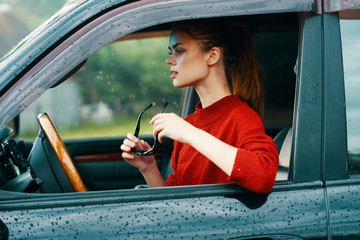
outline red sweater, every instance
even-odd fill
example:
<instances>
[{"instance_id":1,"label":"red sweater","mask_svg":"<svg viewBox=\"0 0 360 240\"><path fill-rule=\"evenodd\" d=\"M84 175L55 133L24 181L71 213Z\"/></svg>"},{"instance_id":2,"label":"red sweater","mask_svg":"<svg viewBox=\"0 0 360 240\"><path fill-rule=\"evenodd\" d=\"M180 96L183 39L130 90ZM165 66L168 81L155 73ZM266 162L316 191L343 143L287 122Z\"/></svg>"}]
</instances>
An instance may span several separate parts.
<instances>
[{"instance_id":1,"label":"red sweater","mask_svg":"<svg viewBox=\"0 0 360 240\"><path fill-rule=\"evenodd\" d=\"M200 102L196 107L196 112L184 119L195 126L207 132L226 143L238 148L234 166L230 177L208 159L188 144L185 144L175 141L172 157L172 165L174 173L169 176L166 183L171 186L204 184L227 183L236 183L241 186L252 191L265 194L270 192L274 184L278 165L278 150L272 138L266 135L264 129L261 119L258 114L236 96L232 95L226 97L207 107L202 110Z\"/></svg>"}]
</instances>

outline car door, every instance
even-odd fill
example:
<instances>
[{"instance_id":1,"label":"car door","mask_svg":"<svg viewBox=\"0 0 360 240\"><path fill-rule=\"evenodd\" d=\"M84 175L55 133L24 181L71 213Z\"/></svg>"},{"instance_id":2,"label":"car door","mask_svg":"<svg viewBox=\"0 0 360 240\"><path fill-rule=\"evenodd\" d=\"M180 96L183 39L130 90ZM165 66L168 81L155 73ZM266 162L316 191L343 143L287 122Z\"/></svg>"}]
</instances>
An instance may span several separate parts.
<instances>
[{"instance_id":1,"label":"car door","mask_svg":"<svg viewBox=\"0 0 360 240\"><path fill-rule=\"evenodd\" d=\"M165 238L252 239L328 239L328 215L326 210L325 189L321 180L322 124L321 118L322 106L322 58L321 52L323 40L321 36L322 24L321 14L312 13L312 1L303 1L301 7L295 3L284 6L280 1L263 1L266 10L251 1L228 1L224 3L201 1L145 1L144 5L140 2L113 6L101 16L93 17L91 21L69 34L68 38L52 49L28 74L23 76L20 81L45 83L44 78L50 79L52 85L66 74L56 70L69 72L103 46L125 35L152 25L195 17L234 16L248 15L250 11L256 18L258 13L271 16L273 12L300 12L299 24L298 59L293 80L296 84L293 107L294 115L291 119L292 131L281 145L280 151L284 150L286 175L285 179L277 181L272 192L267 196L255 194L233 184L221 184L198 186L187 186L156 189L135 189L104 191L95 191L84 193L38 193L28 194L2 191L0 206L2 220L8 227L12 238L25 238L29 235L33 238L96 238L161 239ZM71 140L65 142L73 158L111 153L115 152L123 137L107 139ZM182 113L191 112L194 91L185 93ZM81 163L79 159L78 167L92 172L89 162ZM102 166L95 163L95 168ZM283 81L291 81L284 77Z\"/></svg>"},{"instance_id":2,"label":"car door","mask_svg":"<svg viewBox=\"0 0 360 240\"><path fill-rule=\"evenodd\" d=\"M337 131L331 130L328 143L329 148L338 153L332 158L329 157L325 159L327 166L327 196L329 200L330 226L332 239L359 239L360 235L360 220L359 215L360 203L358 198L360 191L360 165L359 152L360 154L359 116L360 100L359 102L358 92L360 88L359 79L359 54L360 38L359 31L355 30L360 27L360 20L359 10L350 10L344 11L342 4L337 7L331 6L329 8L325 23L332 26L327 34L331 34L332 38L327 40L327 45L332 46L328 54L334 61L328 61L325 66L328 72L330 72L328 82L332 81L336 87L330 85L328 89L337 100L329 98L328 104L334 105L334 101L341 101L347 108L332 108L332 113L326 117L337 122ZM338 162L335 168L333 162ZM336 114L336 118L332 115Z\"/></svg>"}]
</instances>

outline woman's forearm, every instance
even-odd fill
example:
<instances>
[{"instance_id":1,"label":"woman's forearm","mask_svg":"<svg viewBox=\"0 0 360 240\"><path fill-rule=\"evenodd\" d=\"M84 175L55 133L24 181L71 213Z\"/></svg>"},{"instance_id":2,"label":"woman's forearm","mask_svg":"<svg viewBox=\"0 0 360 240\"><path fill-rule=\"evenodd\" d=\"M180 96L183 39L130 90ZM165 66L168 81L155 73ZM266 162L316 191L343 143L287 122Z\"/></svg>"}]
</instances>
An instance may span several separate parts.
<instances>
[{"instance_id":1,"label":"woman's forearm","mask_svg":"<svg viewBox=\"0 0 360 240\"><path fill-rule=\"evenodd\" d=\"M208 133L198 128L194 128L188 135L187 143L189 144L206 157L210 160L229 176L231 175L235 160L237 152L237 148L230 145L220 140Z\"/></svg>"},{"instance_id":2,"label":"woman's forearm","mask_svg":"<svg viewBox=\"0 0 360 240\"><path fill-rule=\"evenodd\" d=\"M153 164L145 170L140 171L142 174L149 187L161 187L168 186L161 175L159 170L157 166L155 160Z\"/></svg>"}]
</instances>

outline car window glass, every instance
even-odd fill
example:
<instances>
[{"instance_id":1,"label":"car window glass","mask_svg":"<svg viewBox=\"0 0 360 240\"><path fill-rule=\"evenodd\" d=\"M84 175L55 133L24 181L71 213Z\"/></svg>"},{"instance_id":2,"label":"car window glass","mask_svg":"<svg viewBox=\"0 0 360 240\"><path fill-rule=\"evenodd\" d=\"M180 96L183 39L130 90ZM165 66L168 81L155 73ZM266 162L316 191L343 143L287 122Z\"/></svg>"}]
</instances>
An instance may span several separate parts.
<instances>
[{"instance_id":1,"label":"car window glass","mask_svg":"<svg viewBox=\"0 0 360 240\"><path fill-rule=\"evenodd\" d=\"M38 113L47 112L53 121L61 137L65 139L73 138L94 137L123 136L134 130L138 114L148 103L153 103L153 107L143 116L140 134L152 134L152 126L148 123L151 117L160 111L161 106L166 99L169 103L166 112L179 112L182 89L175 89L170 78L169 66L165 62L167 56L168 37L158 37L156 38L124 40L115 42L103 48L89 58L83 67L67 80L58 86L46 92L20 115L20 138L27 139L34 139L38 130L36 117Z\"/></svg>"},{"instance_id":2,"label":"car window glass","mask_svg":"<svg viewBox=\"0 0 360 240\"><path fill-rule=\"evenodd\" d=\"M360 19L344 19L340 21L341 30L344 74L345 87L346 105L347 129L348 153L348 165L349 173L360 173L360 97L359 93L360 89L360 33Z\"/></svg>"}]
</instances>

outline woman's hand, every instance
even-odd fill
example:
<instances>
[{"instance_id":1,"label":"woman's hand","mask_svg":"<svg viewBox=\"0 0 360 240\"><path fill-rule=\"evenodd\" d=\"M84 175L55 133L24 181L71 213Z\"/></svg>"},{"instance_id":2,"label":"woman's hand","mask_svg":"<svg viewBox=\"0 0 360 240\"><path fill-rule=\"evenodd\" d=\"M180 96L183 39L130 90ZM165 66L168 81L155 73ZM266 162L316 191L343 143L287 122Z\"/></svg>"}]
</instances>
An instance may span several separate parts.
<instances>
[{"instance_id":1,"label":"woman's hand","mask_svg":"<svg viewBox=\"0 0 360 240\"><path fill-rule=\"evenodd\" d=\"M171 113L159 113L150 121L154 126L153 136L158 135L159 142L162 142L162 138L165 136L177 141L191 145L194 148L202 154L209 159L221 169L228 175L230 176L232 171L238 149L222 141L208 133L202 130L195 127L181 118L175 114Z\"/></svg>"},{"instance_id":2,"label":"woman's hand","mask_svg":"<svg viewBox=\"0 0 360 240\"><path fill-rule=\"evenodd\" d=\"M157 135L160 143L164 142L163 141L163 137L167 137L182 143L188 143L188 139L191 135L196 129L195 127L177 115L173 113L159 113L152 118L150 122L153 126L153 133L154 139Z\"/></svg>"},{"instance_id":3,"label":"woman's hand","mask_svg":"<svg viewBox=\"0 0 360 240\"><path fill-rule=\"evenodd\" d=\"M120 148L123 152L122 155L123 159L131 165L138 168L141 171L146 171L149 167L150 166L155 163L155 161L154 156L140 156L133 153L131 149L135 148L138 150L149 150L151 147L148 143L143 140L141 140L133 135L132 133L128 133L127 136Z\"/></svg>"}]
</instances>

